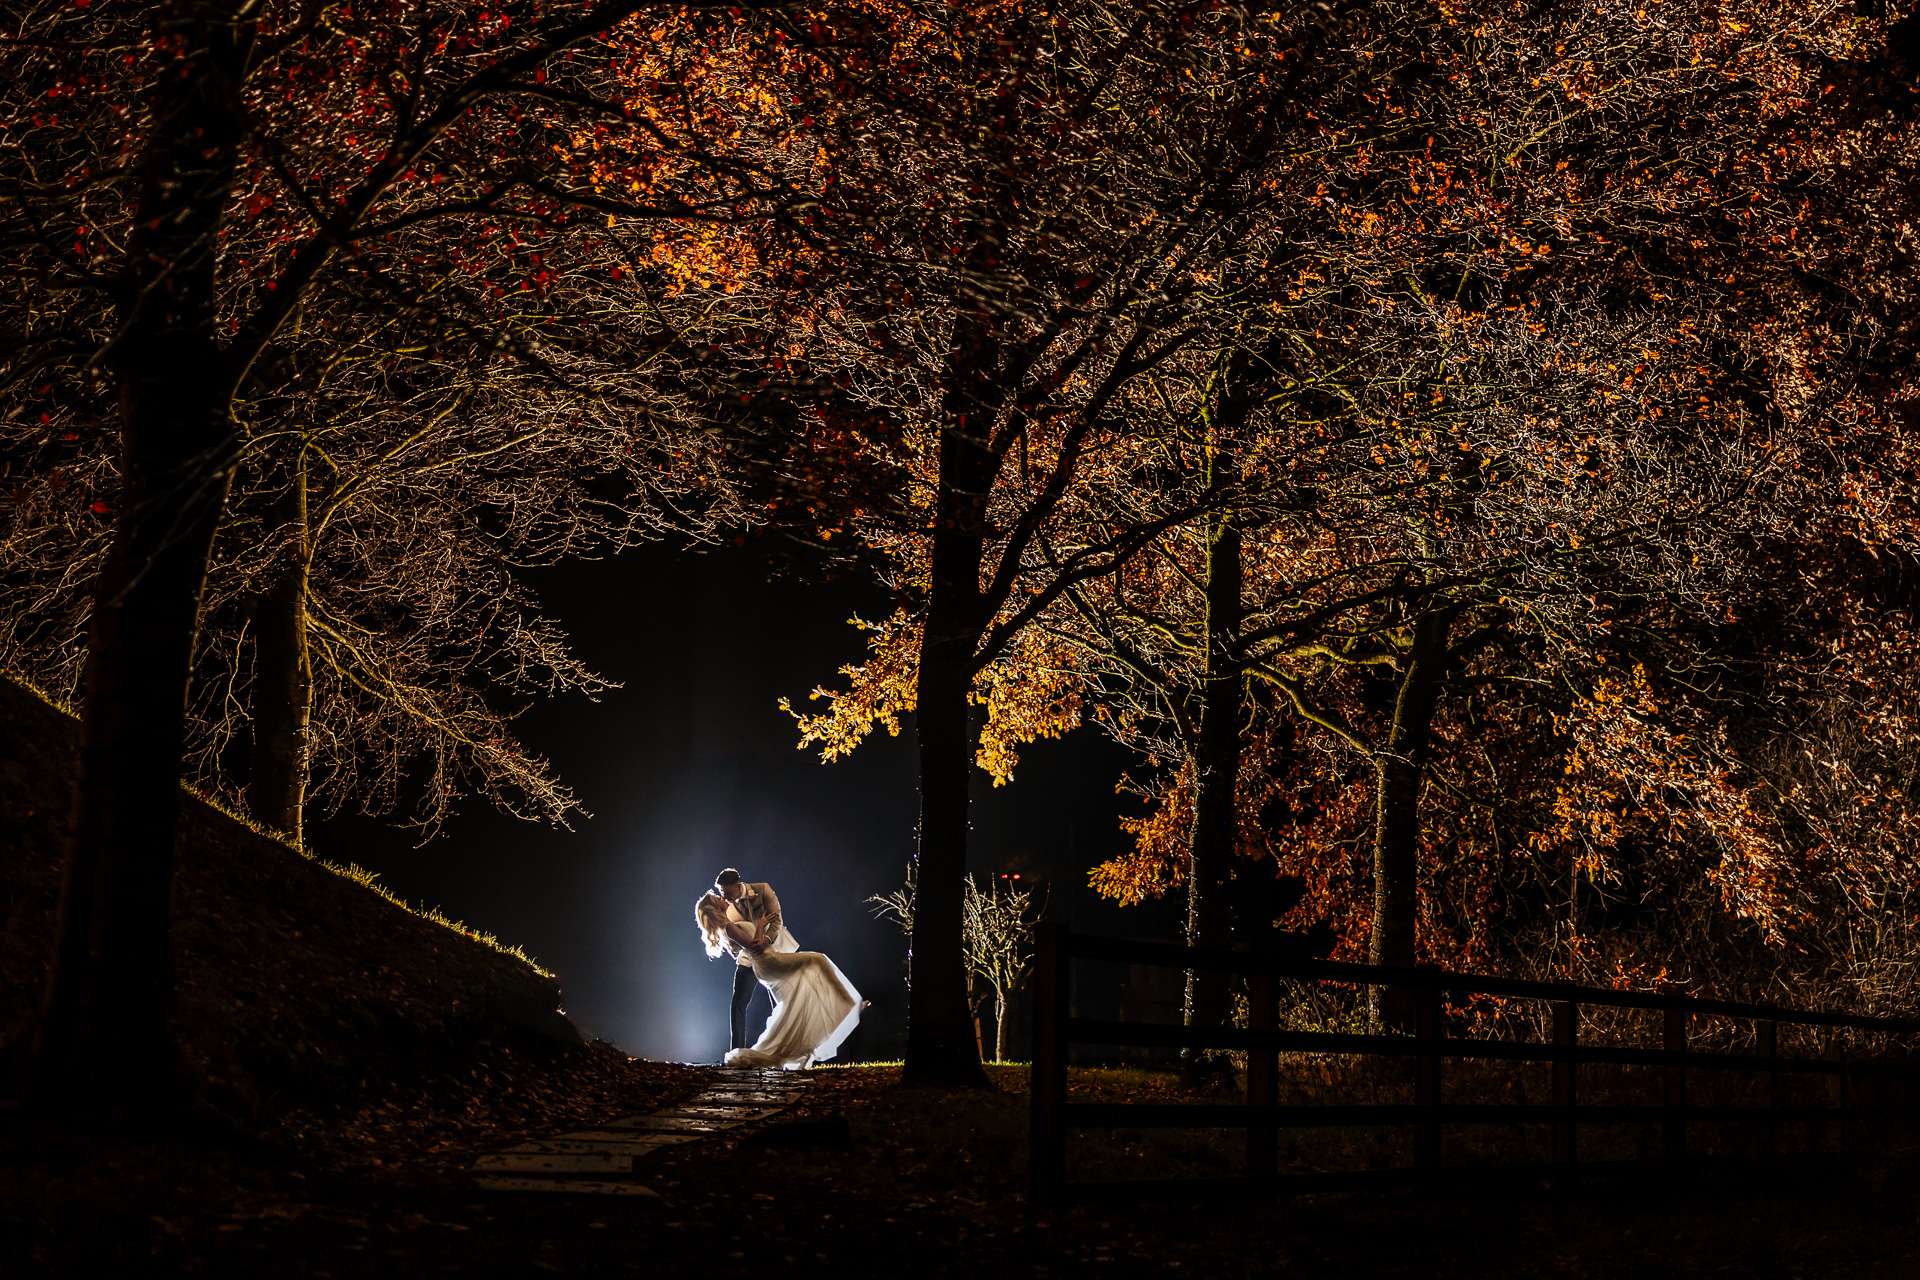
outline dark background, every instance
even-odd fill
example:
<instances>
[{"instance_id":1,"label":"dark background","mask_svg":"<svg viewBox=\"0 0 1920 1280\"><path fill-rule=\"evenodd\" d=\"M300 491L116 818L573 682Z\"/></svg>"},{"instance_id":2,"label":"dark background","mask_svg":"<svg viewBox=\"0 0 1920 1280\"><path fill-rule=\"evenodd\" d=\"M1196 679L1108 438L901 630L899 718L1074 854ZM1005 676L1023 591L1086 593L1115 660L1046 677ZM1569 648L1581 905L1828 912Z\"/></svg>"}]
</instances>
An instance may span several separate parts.
<instances>
[{"instance_id":1,"label":"dark background","mask_svg":"<svg viewBox=\"0 0 1920 1280\"><path fill-rule=\"evenodd\" d=\"M837 668L863 658L863 638L846 620L885 617L888 602L870 584L773 579L748 551L692 553L652 548L529 575L526 581L590 667L623 684L594 703L577 694L534 705L516 724L524 743L550 761L592 815L563 831L505 818L472 799L432 842L357 815L318 822L309 836L319 856L369 867L395 892L519 945L560 976L568 1011L584 1032L652 1060L715 1061L725 1051L729 961L707 961L693 922L693 902L724 865L773 885L800 946L829 954L873 1005L841 1058L898 1058L906 1029L905 939L895 924L874 918L864 898L901 887L914 846L918 799L911 717L895 739L880 730L851 756L829 765L796 748L798 729L776 702L783 695L803 709L814 686L845 687ZM1126 848L1115 785L1128 757L1093 728L1024 749L1014 784L996 789L976 770L971 869L1043 886L1049 917L1095 933L1171 938L1180 932L1180 905L1166 901L1122 910L1086 888L1086 869ZM1112 1017L1122 974L1077 974L1075 1002L1084 1015ZM1018 1017L1009 1056L1025 1058L1024 1016Z\"/></svg>"}]
</instances>

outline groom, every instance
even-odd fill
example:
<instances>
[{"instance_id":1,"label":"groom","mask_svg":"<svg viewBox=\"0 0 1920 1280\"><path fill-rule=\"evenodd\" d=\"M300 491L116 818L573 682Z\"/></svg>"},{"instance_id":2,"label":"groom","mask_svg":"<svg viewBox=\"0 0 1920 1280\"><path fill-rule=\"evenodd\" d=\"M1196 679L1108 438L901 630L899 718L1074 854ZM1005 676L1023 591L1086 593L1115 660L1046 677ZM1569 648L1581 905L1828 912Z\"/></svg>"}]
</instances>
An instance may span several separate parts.
<instances>
[{"instance_id":1,"label":"groom","mask_svg":"<svg viewBox=\"0 0 1920 1280\"><path fill-rule=\"evenodd\" d=\"M745 1034L749 1001L758 985L751 967L752 954L769 949L777 953L798 951L797 944L785 928L777 896L768 883L745 883L736 869L726 868L715 877L714 888L727 903L730 917L751 925L766 921L766 934L774 940L769 944L728 943L737 960L730 1010L730 1048L747 1048L753 1043Z\"/></svg>"}]
</instances>

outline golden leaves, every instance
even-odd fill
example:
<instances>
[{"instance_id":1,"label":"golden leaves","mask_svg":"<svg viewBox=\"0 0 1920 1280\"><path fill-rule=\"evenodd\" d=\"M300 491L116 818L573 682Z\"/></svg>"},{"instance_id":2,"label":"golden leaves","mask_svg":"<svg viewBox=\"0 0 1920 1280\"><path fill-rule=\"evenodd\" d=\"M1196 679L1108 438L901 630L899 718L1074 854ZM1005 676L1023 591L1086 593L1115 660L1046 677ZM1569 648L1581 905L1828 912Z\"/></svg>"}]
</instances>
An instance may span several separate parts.
<instances>
[{"instance_id":1,"label":"golden leaves","mask_svg":"<svg viewBox=\"0 0 1920 1280\"><path fill-rule=\"evenodd\" d=\"M678 294L689 288L716 289L727 294L739 293L760 266L760 256L752 236L743 230L706 223L677 223L674 233L655 240L651 252L651 261L663 268L669 279L669 293Z\"/></svg>"},{"instance_id":2,"label":"golden leaves","mask_svg":"<svg viewBox=\"0 0 1920 1280\"><path fill-rule=\"evenodd\" d=\"M1085 677L1070 666L1071 654L1064 646L1037 630L1017 636L1002 656L977 675L971 701L988 709L979 737L975 763L1000 785L1011 782L1020 744L1042 738L1056 738L1079 725ZM817 688L808 697L830 703L827 712L811 716L796 712L784 697L779 705L796 719L802 732L799 747L820 744L823 762L846 756L878 725L894 736L900 732L899 716L914 709L922 624L918 617L902 609L880 625L853 620L855 625L869 632L869 658L865 664L840 669L852 682L843 692Z\"/></svg>"},{"instance_id":3,"label":"golden leaves","mask_svg":"<svg viewBox=\"0 0 1920 1280\"><path fill-rule=\"evenodd\" d=\"M1129 852L1094 867L1089 874L1089 885L1098 893L1123 905L1135 905L1187 883L1195 776L1191 761L1161 782L1145 816L1120 818L1120 827L1135 837L1135 848Z\"/></svg>"},{"instance_id":4,"label":"golden leaves","mask_svg":"<svg viewBox=\"0 0 1920 1280\"><path fill-rule=\"evenodd\" d=\"M1043 738L1057 738L1079 725L1085 675L1074 669L1073 655L1067 646L1038 630L1030 629L1019 634L1000 658L988 666L977 680L973 703L987 707L987 720L980 733L976 764L993 777L995 787L1011 781L1018 760L1017 745Z\"/></svg>"},{"instance_id":5,"label":"golden leaves","mask_svg":"<svg viewBox=\"0 0 1920 1280\"><path fill-rule=\"evenodd\" d=\"M853 681L844 693L817 688L808 697L829 700L829 710L811 717L794 711L787 698L781 698L778 705L795 718L801 730L800 748L821 743L821 759L828 762L849 754L879 724L893 737L900 732L899 716L914 709L921 629L919 620L901 609L883 623L874 624L852 619L853 625L869 632L869 660L863 665L842 667L841 672Z\"/></svg>"},{"instance_id":6,"label":"golden leaves","mask_svg":"<svg viewBox=\"0 0 1920 1280\"><path fill-rule=\"evenodd\" d=\"M1572 781L1558 792L1553 809L1559 825L1531 837L1542 851L1573 844L1575 868L1597 882L1619 878L1608 853L1635 827L1661 839L1704 838L1721 856L1705 873L1731 914L1756 922L1772 942L1780 942L1796 878L1781 839L1777 819L1761 801L1762 784L1739 782L1742 770L1727 746L1723 731L1702 725L1686 708L1664 704L1650 686L1643 666L1636 665L1628 681L1602 676L1558 723L1575 742L1565 769Z\"/></svg>"}]
</instances>

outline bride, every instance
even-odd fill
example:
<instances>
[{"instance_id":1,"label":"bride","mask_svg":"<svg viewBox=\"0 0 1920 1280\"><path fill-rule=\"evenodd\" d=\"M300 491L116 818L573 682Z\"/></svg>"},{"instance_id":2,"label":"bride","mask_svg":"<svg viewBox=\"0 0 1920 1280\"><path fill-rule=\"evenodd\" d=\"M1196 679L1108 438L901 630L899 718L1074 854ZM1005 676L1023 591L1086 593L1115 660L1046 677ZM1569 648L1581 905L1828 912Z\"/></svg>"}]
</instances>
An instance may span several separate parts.
<instances>
[{"instance_id":1,"label":"bride","mask_svg":"<svg viewBox=\"0 0 1920 1280\"><path fill-rule=\"evenodd\" d=\"M828 957L818 952L773 952L763 922L749 923L729 918L726 901L719 893L707 893L696 902L696 920L709 958L746 952L755 976L771 995L775 1008L761 1036L752 1047L729 1051L724 1064L731 1066L796 1069L833 1058L839 1046L858 1023L863 999Z\"/></svg>"}]
</instances>

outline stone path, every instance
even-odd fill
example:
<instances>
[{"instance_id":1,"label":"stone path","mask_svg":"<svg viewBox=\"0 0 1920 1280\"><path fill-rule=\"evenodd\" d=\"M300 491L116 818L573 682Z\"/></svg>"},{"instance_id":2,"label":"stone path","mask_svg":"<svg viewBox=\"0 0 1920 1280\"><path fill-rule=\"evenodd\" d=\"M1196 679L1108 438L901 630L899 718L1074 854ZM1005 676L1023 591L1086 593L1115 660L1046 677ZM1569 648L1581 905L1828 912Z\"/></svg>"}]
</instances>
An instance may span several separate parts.
<instances>
[{"instance_id":1,"label":"stone path","mask_svg":"<svg viewBox=\"0 0 1920 1280\"><path fill-rule=\"evenodd\" d=\"M806 1083L794 1074L775 1070L717 1068L716 1081L703 1092L676 1107L653 1113L616 1119L594 1129L572 1132L522 1144L480 1158L473 1167L476 1183L485 1190L659 1197L657 1192L636 1178L634 1162L660 1147L690 1142L777 1114L803 1091Z\"/></svg>"}]
</instances>

